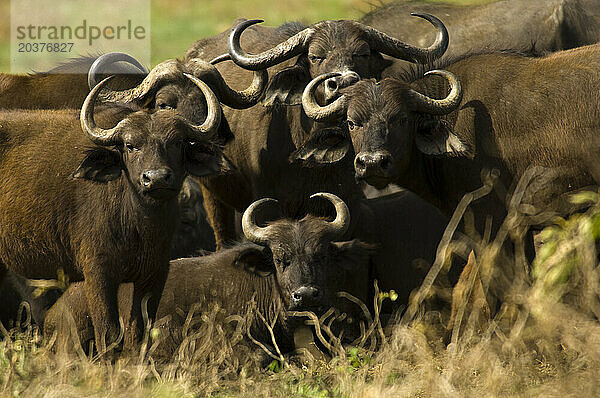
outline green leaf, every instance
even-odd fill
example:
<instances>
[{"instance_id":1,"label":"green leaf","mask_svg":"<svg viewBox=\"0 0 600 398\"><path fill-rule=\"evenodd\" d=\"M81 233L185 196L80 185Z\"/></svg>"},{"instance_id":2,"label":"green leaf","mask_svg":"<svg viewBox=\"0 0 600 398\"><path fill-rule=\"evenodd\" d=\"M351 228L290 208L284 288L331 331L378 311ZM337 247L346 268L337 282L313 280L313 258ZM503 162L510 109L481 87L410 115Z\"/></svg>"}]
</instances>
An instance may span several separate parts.
<instances>
[{"instance_id":1,"label":"green leaf","mask_svg":"<svg viewBox=\"0 0 600 398\"><path fill-rule=\"evenodd\" d=\"M283 368L283 367L280 361L276 360L273 360L266 368L274 373L280 373Z\"/></svg>"},{"instance_id":2,"label":"green leaf","mask_svg":"<svg viewBox=\"0 0 600 398\"><path fill-rule=\"evenodd\" d=\"M590 191L584 191L571 195L569 199L571 203L576 204L581 204L590 203L590 202L594 203L598 202L599 198L599 197L598 193Z\"/></svg>"},{"instance_id":3,"label":"green leaf","mask_svg":"<svg viewBox=\"0 0 600 398\"><path fill-rule=\"evenodd\" d=\"M532 277L536 278L540 277L543 273L543 264L555 253L558 246L558 241L553 240L543 244L538 251L537 255L533 262L533 268Z\"/></svg>"}]
</instances>

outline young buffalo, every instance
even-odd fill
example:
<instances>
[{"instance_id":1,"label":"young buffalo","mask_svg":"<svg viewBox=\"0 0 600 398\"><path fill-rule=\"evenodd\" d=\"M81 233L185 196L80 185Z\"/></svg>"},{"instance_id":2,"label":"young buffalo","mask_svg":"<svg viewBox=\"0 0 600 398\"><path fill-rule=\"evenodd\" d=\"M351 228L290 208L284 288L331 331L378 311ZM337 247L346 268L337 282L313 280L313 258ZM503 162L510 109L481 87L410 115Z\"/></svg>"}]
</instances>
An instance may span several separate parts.
<instances>
[{"instance_id":1,"label":"young buffalo","mask_svg":"<svg viewBox=\"0 0 600 398\"><path fill-rule=\"evenodd\" d=\"M142 330L142 316L139 304L146 293L152 295L148 304L149 317L154 317L167 273L171 240L178 218L177 196L186 175L201 176L219 173L226 169L226 162L217 144L221 113L219 101L207 84L190 75L179 74L179 79L189 81L203 95L199 112L205 111L205 121L198 126L180 115L176 110L167 109L151 112L138 106L134 100L147 93L149 84L166 74L176 77L171 68L172 63L168 61L157 66L138 87L121 99L130 99L125 107L112 106L94 115L94 104L107 79L94 88L85 100L79 119L73 111L3 111L0 116L0 267L33 279L55 278L59 268L73 281L83 280L94 326L96 344L102 348L118 339L120 328L117 307L117 288L119 283L134 282L131 335L135 339ZM96 124L96 118L102 124L117 124L111 128L105 129Z\"/></svg>"},{"instance_id":2,"label":"young buffalo","mask_svg":"<svg viewBox=\"0 0 600 398\"><path fill-rule=\"evenodd\" d=\"M175 331L184 324L191 309L205 311L216 302L229 315L245 315L254 299L256 309L269 323L277 319L274 330L277 343L285 353L293 348L293 332L296 327L302 325L302 320L293 316L289 311L314 311L318 316L333 306L358 319L360 311L357 306L336 296L338 291L346 291L365 301L369 283L368 264L373 247L357 240L342 242L337 241L349 226L350 218L346 204L333 194L321 193L312 196L325 198L335 206L336 215L332 222L309 215L298 221L279 219L262 228L256 224L257 216L277 201L264 198L253 203L243 214L243 232L252 243L242 243L210 255L171 261L167 279L157 313L158 318L169 316L170 320L164 327L169 328L162 335L171 336L167 350L174 351L180 342ZM44 328L47 335L61 327L61 319L66 309L73 314L84 348L93 336L91 319L87 314L87 303L84 284L76 283L70 287L48 314ZM251 323L251 335L259 341L269 344L272 340L264 323L255 311ZM140 305L132 299L133 285L129 284L120 288L120 310L126 319L133 305Z\"/></svg>"}]
</instances>

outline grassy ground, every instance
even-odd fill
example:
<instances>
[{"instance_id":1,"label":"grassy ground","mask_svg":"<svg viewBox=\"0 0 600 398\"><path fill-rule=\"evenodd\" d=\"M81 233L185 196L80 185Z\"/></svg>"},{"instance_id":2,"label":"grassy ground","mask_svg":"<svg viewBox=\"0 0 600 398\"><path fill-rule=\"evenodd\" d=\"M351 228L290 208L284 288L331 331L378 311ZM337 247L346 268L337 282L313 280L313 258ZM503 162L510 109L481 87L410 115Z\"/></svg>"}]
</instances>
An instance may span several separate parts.
<instances>
[{"instance_id":1,"label":"grassy ground","mask_svg":"<svg viewBox=\"0 0 600 398\"><path fill-rule=\"evenodd\" d=\"M286 0L277 2L272 0L180 0L176 1L166 0L151 0L152 14L151 34L152 40L151 58L154 65L168 58L182 57L189 46L197 39L215 34L229 27L234 19L241 17L264 19L267 25L278 25L285 21L298 20L309 23L326 19L356 19L368 12L381 3L390 0L306 0L296 1ZM10 72L10 0L0 0L0 72ZM481 3L488 0L448 0L448 2L459 4Z\"/></svg>"},{"instance_id":2,"label":"grassy ground","mask_svg":"<svg viewBox=\"0 0 600 398\"><path fill-rule=\"evenodd\" d=\"M384 332L375 324L364 333L365 340L342 348L331 337L326 340L333 345L334 358L310 363L310 359L274 361L267 367L261 366L240 339L245 330L226 326L220 321L218 309L206 312L192 320L194 327L183 334L185 338L177 353L167 362L158 362L153 345L145 347L139 354L113 361L62 352L60 347L73 345L68 341L43 343L34 328L0 332L0 397L78 397L82 396L173 397L431 397L481 396L488 397L592 397L600 394L600 322L600 293L596 247L600 234L600 195L592 192L577 195L574 202L594 204L587 214L574 216L567 220L557 219L556 224L543 231L544 244L532 266L532 273L524 274L520 257L512 258L497 255L502 239L479 245L471 276L462 282L460 291L454 295L458 310L451 330L447 330L439 312L422 310L421 300L434 294L426 288L413 296L409 309L397 324ZM521 214L518 209L532 210L529 204L514 203L503 229L517 243L531 213ZM506 292L501 306L497 311L486 303L494 291ZM325 325L321 324L323 335L328 336ZM261 351L254 345L252 352Z\"/></svg>"}]
</instances>

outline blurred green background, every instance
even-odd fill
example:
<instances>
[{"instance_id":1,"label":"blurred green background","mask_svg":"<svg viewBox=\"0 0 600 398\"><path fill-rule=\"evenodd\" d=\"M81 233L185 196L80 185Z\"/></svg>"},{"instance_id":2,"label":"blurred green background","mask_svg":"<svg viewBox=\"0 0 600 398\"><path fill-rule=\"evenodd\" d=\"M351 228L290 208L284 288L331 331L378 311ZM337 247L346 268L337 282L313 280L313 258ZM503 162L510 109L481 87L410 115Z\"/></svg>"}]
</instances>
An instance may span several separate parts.
<instances>
[{"instance_id":1,"label":"blurred green background","mask_svg":"<svg viewBox=\"0 0 600 398\"><path fill-rule=\"evenodd\" d=\"M266 25L276 26L286 21L294 21L299 20L305 23L313 23L320 20L331 19L356 19L375 8L390 1L386 0L274 0L151 0L151 47L152 66L167 58L183 57L187 49L195 40L221 32L230 26L233 20L239 17L264 19ZM10 0L0 0L0 72L10 72ZM445 2L459 4L469 4L485 2L487 0L446 0ZM99 1L99 5L110 5L110 0L106 2ZM48 0L48 6L52 7L52 0Z\"/></svg>"}]
</instances>

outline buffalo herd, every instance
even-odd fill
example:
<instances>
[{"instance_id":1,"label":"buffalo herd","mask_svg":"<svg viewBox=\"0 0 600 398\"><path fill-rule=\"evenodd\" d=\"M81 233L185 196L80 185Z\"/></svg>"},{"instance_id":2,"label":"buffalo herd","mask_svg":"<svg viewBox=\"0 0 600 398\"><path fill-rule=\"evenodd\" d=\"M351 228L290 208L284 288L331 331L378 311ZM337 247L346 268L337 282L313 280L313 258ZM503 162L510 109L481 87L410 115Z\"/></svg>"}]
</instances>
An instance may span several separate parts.
<instances>
[{"instance_id":1,"label":"buffalo herd","mask_svg":"<svg viewBox=\"0 0 600 398\"><path fill-rule=\"evenodd\" d=\"M463 242L463 250L446 259L435 283L443 299L433 303L446 318L452 303L452 288L472 270L464 263L474 245L466 224L448 223L464 196L486 184L487 176L494 175L501 189L472 203L472 228L482 236L495 236L504 221L511 192L531 165L556 170L555 180L536 197L535 205L543 208L571 191L598 186L600 170L596 161L600 120L600 43L600 6L596 0L503 0L476 6L397 1L382 6L357 21L324 21L308 26L293 21L277 27L262 26L261 20L237 19L225 32L193 42L181 59L166 60L149 70L125 53L76 58L47 72L24 75L0 74L0 331L18 325L25 319L38 325L47 337L69 333L65 318L72 320L83 348L93 343L98 353L135 349L150 325L159 325L167 352L177 350L179 332L191 313L206 311L215 303L229 316L248 315L247 336L263 348L276 341L282 353L294 351L297 330L306 330L306 314L336 318L335 327L349 341L362 333L375 312L388 326L397 321L441 255L440 242L452 235ZM66 286L37 291L32 280L55 280L60 274ZM529 261L535 254L531 230L525 239ZM379 308L381 291L394 298ZM394 193L379 191L392 186Z\"/></svg>"}]
</instances>

